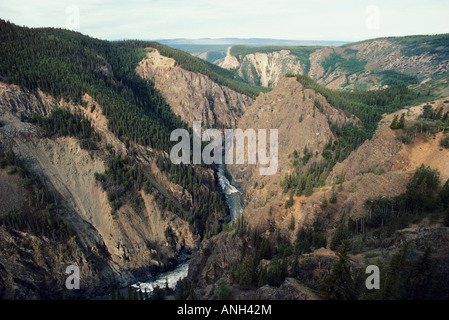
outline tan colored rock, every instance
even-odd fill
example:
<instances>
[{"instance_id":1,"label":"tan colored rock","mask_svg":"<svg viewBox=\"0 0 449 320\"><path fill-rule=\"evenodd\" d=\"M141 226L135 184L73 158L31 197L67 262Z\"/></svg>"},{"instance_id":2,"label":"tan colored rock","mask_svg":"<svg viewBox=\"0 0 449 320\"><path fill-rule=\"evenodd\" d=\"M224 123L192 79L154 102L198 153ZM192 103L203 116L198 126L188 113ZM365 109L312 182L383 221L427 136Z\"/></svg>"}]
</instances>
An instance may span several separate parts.
<instances>
[{"instance_id":1,"label":"tan colored rock","mask_svg":"<svg viewBox=\"0 0 449 320\"><path fill-rule=\"evenodd\" d=\"M77 240L67 244L68 248L23 233L16 242L31 241L35 249L44 246L57 247L52 250L34 250L35 260L28 263L20 253L16 260L13 252L22 250L15 245L11 245L11 253L2 256L0 264L6 269L5 273L0 272L0 282L7 281L4 294L0 291L0 296L9 297L17 294L16 298L29 294L30 298L35 297L43 297L38 289L34 288L41 280L30 275L30 266L47 268L41 273L37 273L36 277L48 277L48 281L62 282L67 276L63 271L66 266L61 262L54 265L49 261L71 261L83 270L81 275L91 287L82 294L91 294L96 290L107 287L110 276L123 285L127 282L137 281L137 270L142 270L141 275L151 271L151 266L160 266L160 261L151 260L146 241L157 244L165 256L174 257L183 249L191 250L197 247L199 240L198 236L191 233L189 224L173 213L160 210L153 196L140 192L145 204L145 209L136 213L133 208L126 204L114 212L100 183L95 180L94 173L105 173L108 152L104 149L106 144L112 144L116 151L126 153L126 147L107 129L107 120L102 114L100 105L87 95L82 98L87 102L86 107L60 101L39 92L36 94L19 87L1 84L0 89L0 148L10 148L22 159L29 170L41 178L58 199L65 212L64 218L71 224L77 235ZM84 113L101 137L100 150L90 151L82 149L78 140L72 137L47 138L42 136L40 129L34 125L20 121L19 116L20 112L47 114L54 105L70 110ZM173 198L180 197L179 201L187 203L191 200L191 196L172 183L156 167L154 150L141 146L136 146L136 152L143 169L151 175L164 190ZM0 198L9 199L3 208L8 211L33 206L20 184L19 175L8 175L0 169ZM29 293L19 291L15 293L9 290L16 286L14 277L18 269L24 276L23 280L30 285ZM46 289L49 297L64 289L62 286ZM166 239L165 231L169 227L174 235L174 241ZM4 240L10 239L11 235L5 229ZM4 241L0 234L0 243Z\"/></svg>"},{"instance_id":2,"label":"tan colored rock","mask_svg":"<svg viewBox=\"0 0 449 320\"><path fill-rule=\"evenodd\" d=\"M231 53L232 46L227 49L227 53L225 57L223 62L219 64L220 66L221 67L227 69L234 69L239 67L240 65L240 64L237 58L231 55L230 51Z\"/></svg>"},{"instance_id":3,"label":"tan colored rock","mask_svg":"<svg viewBox=\"0 0 449 320\"><path fill-rule=\"evenodd\" d=\"M330 106L324 97L310 89L304 90L301 84L294 78L282 78L277 86L270 92L259 96L251 107L239 121L238 128L245 130L251 128L255 130L260 129L278 129L279 157L279 166L275 175L260 176L258 165L242 165L230 164L226 166L236 182L244 192L244 199L248 204L245 209L244 213L251 225L268 227L268 209L273 206L275 212L282 211L279 216L274 213L274 217L277 225L288 227L286 220L290 221L289 216L285 215L285 210L276 210L284 205L285 201L282 197L282 190L279 183L292 168L290 156L296 149L301 158L306 146L313 155L311 162L321 159L321 152L330 139L336 139L330 129L329 121L341 125L346 121L355 121L346 117L341 111ZM321 112L316 106L316 100L321 106ZM255 182L262 187L254 188Z\"/></svg>"},{"instance_id":4,"label":"tan colored rock","mask_svg":"<svg viewBox=\"0 0 449 320\"><path fill-rule=\"evenodd\" d=\"M240 57L240 61L235 57L230 54L230 47L224 62L220 66L227 69L231 69L238 68L238 73L240 77L252 84L259 84L266 87L275 87L281 78L287 73L300 74L304 72L304 67L297 58L297 57L291 54L290 50L282 50L266 53L253 53Z\"/></svg>"},{"instance_id":5,"label":"tan colored rock","mask_svg":"<svg viewBox=\"0 0 449 320\"><path fill-rule=\"evenodd\" d=\"M175 65L175 60L162 56L157 50L153 49L147 53L147 57L139 63L136 71L142 78L152 80L155 86L162 94L174 113L180 116L189 126L193 126L193 121L201 121L203 126L209 128L216 126L223 125L228 128L235 127L237 120L245 111L252 104L253 100L245 95L236 92L224 86L217 84L207 77L199 73L187 71Z\"/></svg>"},{"instance_id":6,"label":"tan colored rock","mask_svg":"<svg viewBox=\"0 0 449 320\"><path fill-rule=\"evenodd\" d=\"M268 285L266 285L258 289L255 293L253 299L258 300L322 300L315 293L308 288L300 284L296 279L290 278L286 278L285 280L279 288L274 288Z\"/></svg>"},{"instance_id":7,"label":"tan colored rock","mask_svg":"<svg viewBox=\"0 0 449 320\"><path fill-rule=\"evenodd\" d=\"M381 38L364 41L337 47L318 47L309 55L310 67L308 71L290 54L283 54L286 50L282 50L267 54L259 52L248 54L244 56L232 57L229 50L226 60L234 62L220 65L226 68L238 68L238 74L243 78L254 84L260 84L264 86L273 87L277 84L278 79L288 72L308 75L320 84L332 89L346 89L351 90L362 87L368 89L380 89L379 76L376 72L391 70L409 75L417 76L421 80L429 79L438 74L443 74L449 72L449 60L442 58L437 53L425 52L415 54L406 52L401 44L388 38ZM336 53L345 58L353 58L366 63L364 72L353 75L339 65L325 71L322 64L330 55Z\"/></svg>"}]
</instances>

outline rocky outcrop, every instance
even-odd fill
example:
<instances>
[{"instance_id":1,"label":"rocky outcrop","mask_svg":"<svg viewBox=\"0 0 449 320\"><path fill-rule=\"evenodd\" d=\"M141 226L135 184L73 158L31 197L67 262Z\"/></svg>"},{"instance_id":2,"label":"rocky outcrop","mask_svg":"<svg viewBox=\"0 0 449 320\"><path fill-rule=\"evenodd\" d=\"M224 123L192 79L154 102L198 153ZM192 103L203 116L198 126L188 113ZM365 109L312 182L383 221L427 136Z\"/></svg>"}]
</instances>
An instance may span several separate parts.
<instances>
[{"instance_id":1,"label":"rocky outcrop","mask_svg":"<svg viewBox=\"0 0 449 320\"><path fill-rule=\"evenodd\" d=\"M200 250L196 251L192 256L191 263L189 267L188 278L198 285L200 287L207 287L210 279L218 279L224 275L234 263L240 259L240 251L243 244L242 239L229 232L225 232L202 242Z\"/></svg>"},{"instance_id":2,"label":"rocky outcrop","mask_svg":"<svg viewBox=\"0 0 449 320\"><path fill-rule=\"evenodd\" d=\"M394 40L384 39L374 39L344 46L337 48L327 48L319 49L310 55L311 68L308 74L310 76L318 82L332 89L353 89L357 87L364 87L368 89L376 89L381 87L380 83L382 78L377 72L390 70L409 75L415 76L422 80L434 77L435 75L445 73L449 70L449 61L445 59L441 59L438 53L422 52L418 54L409 53L408 48ZM338 54L345 58L352 58L356 61L365 63L364 72L358 73L350 73L337 64L331 71L323 69L322 64L332 53Z\"/></svg>"},{"instance_id":3,"label":"rocky outcrop","mask_svg":"<svg viewBox=\"0 0 449 320\"><path fill-rule=\"evenodd\" d=\"M448 150L441 148L440 141L443 137L442 133L437 133L433 139L417 138L413 144L407 145L401 142L396 136L401 132L396 132L388 127L393 115L385 116L372 139L366 141L344 161L335 165L327 178L324 188L317 188L310 197L300 196L293 196L294 206L287 210L283 207L288 196L283 195L279 182L293 170L291 153L296 149L301 158L305 146L313 154L312 161L319 161L324 145L331 139L336 140L329 128L329 123L342 123L357 120L345 118L340 111L329 106L325 99L311 90L303 90L301 85L293 78L282 79L277 87L269 93L260 95L251 108L240 120L238 127L242 129L277 128L279 132L279 165L277 173L271 176L260 176L256 165L228 165L228 169L234 180L243 190L246 206L243 214L251 226L267 230L273 222L276 229L291 235L293 241L299 227L310 226L317 217L328 222L327 228L331 233L343 214L357 219L367 214L365 206L366 201L386 197L394 197L404 193L412 172L423 164L439 170L443 184L449 177L447 164ZM323 198L329 199L332 191L332 185L343 180L341 188L337 193L337 203L328 205L327 209L323 210L320 205ZM423 105L397 111L397 115L406 114L406 121L415 121L422 112ZM446 97L433 102L434 108L445 107ZM293 232L289 231L292 219L296 223ZM320 110L314 106L319 102Z\"/></svg>"},{"instance_id":4,"label":"rocky outcrop","mask_svg":"<svg viewBox=\"0 0 449 320\"><path fill-rule=\"evenodd\" d=\"M286 278L279 288L266 285L259 288L254 292L242 293L236 298L239 300L321 300L319 296L313 292L313 291L299 283L297 279L291 278Z\"/></svg>"},{"instance_id":5,"label":"rocky outcrop","mask_svg":"<svg viewBox=\"0 0 449 320\"><path fill-rule=\"evenodd\" d=\"M122 154L127 154L126 146L108 130L106 118L102 115L101 108L88 94L84 96L84 106L57 100L40 92L31 92L16 86L0 84L0 148L9 148L23 160L29 171L40 177L55 196L65 212L64 218L76 231L76 238L66 243L59 243L25 233L12 233L3 227L0 233L0 242L11 251L4 252L0 264L0 278L3 285L2 298L41 298L86 296L99 293L108 288L110 278L122 285L134 281L154 271L185 250L191 250L197 247L200 238L191 232L189 224L170 211L160 209L153 195L140 192L145 204L143 212L136 212L131 205L125 204L117 210L112 210L105 191L95 179L94 173L105 173L107 155L106 144ZM48 138L42 136L40 129L30 123L20 122L19 113L29 114L33 113L46 114L55 106L84 113L101 137L98 150L89 151L82 149L78 140L71 137ZM11 199L0 213L5 214L13 210L32 207L18 176L6 175L3 170L0 174L0 198ZM174 198L182 194L189 201L188 194L181 192L156 167L154 150L137 145L135 151L144 170L149 172L161 188ZM80 266L83 291L69 292L63 284L66 278L65 267L71 263ZM18 245L21 241L37 248L32 259L27 258L28 249L24 250ZM166 257L166 262L153 260L151 254L155 247ZM167 239L165 231L168 227L172 231L171 239ZM37 272L39 266L45 269ZM41 288L42 283L47 284Z\"/></svg>"},{"instance_id":6,"label":"rocky outcrop","mask_svg":"<svg viewBox=\"0 0 449 320\"><path fill-rule=\"evenodd\" d=\"M342 180L341 190L337 192L337 199L336 204L330 204L327 211L332 213L333 218L329 222L328 230L335 227L343 214L357 219L368 214L365 206L366 200L372 200L399 196L405 192L413 172L422 165L429 166L433 169L437 169L440 173L440 182L445 183L449 177L447 162L449 151L440 147L440 142L443 137L442 131L438 133L432 138L427 138L421 135L417 137L412 144L404 144L397 138L402 132L390 129L390 123L394 116L404 114L407 122L412 122L417 120L423 109L424 104L402 110L390 115L386 115L381 122L378 129L372 138L364 142L357 150L353 152L342 162L336 164L326 180L327 187L322 191L316 192L307 199L295 199L302 202L300 208L292 211L292 215L296 218L298 209L303 217L323 217L323 210L318 205L323 197L330 198L332 185ZM435 101L432 105L436 108L441 106L445 107L444 101L448 98L443 98Z\"/></svg>"},{"instance_id":7,"label":"rocky outcrop","mask_svg":"<svg viewBox=\"0 0 449 320\"><path fill-rule=\"evenodd\" d=\"M409 48L393 40L385 39L377 39L369 41L365 41L348 46L348 49L357 50L356 58L367 61L366 71L394 70L398 72L416 76L421 79L429 78L438 73L446 73L449 69L449 61L441 58L435 49L433 53L423 50L419 53L407 52ZM414 45L425 48L431 48L427 43Z\"/></svg>"},{"instance_id":8,"label":"rocky outcrop","mask_svg":"<svg viewBox=\"0 0 449 320\"><path fill-rule=\"evenodd\" d=\"M61 299L80 299L90 296L105 294L103 289L110 279L113 279L117 271L110 265L103 262L109 259L108 253L103 243L95 238L87 239L91 246L85 247L74 237L65 242L57 241L23 232L12 232L4 226L0 226L0 244L2 249L0 253L0 296L4 299L10 300ZM80 290L67 290L65 283L67 277L66 268L71 265L76 265L80 267ZM130 280L129 275L122 274ZM84 237L89 236L84 233Z\"/></svg>"},{"instance_id":9,"label":"rocky outcrop","mask_svg":"<svg viewBox=\"0 0 449 320\"><path fill-rule=\"evenodd\" d=\"M228 128L235 127L237 120L248 108L252 104L253 100L247 96L236 92L224 86L217 84L206 76L199 73L187 71L177 66L174 59L162 56L157 50L148 48L147 57L141 61L135 71L143 78L153 81L155 86L161 93L170 106L173 112L181 117L189 126L193 126L193 121L201 121L203 126L208 128L224 126Z\"/></svg>"},{"instance_id":10,"label":"rocky outcrop","mask_svg":"<svg viewBox=\"0 0 449 320\"><path fill-rule=\"evenodd\" d=\"M54 106L62 103L39 90L38 88L36 92L31 92L27 90L22 90L22 88L16 85L11 85L0 82L0 104L3 108L0 111L4 116L8 111L19 114L22 113L28 114L37 113L44 115L48 115Z\"/></svg>"},{"instance_id":11,"label":"rocky outcrop","mask_svg":"<svg viewBox=\"0 0 449 320\"><path fill-rule=\"evenodd\" d=\"M267 225L269 216L267 214L271 205L276 207L283 205L282 190L279 183L285 175L292 169L291 156L295 149L302 158L306 146L313 156L312 162L320 159L323 148L330 140L335 138L330 128L331 123L341 125L346 122L356 120L347 118L342 112L329 105L324 97L312 90L303 88L296 78L282 78L279 83L270 93L260 94L252 106L239 121L238 126L241 130L252 129L278 129L278 149L279 153L277 173L270 175L260 176L259 165L245 165L229 164L227 167L235 182L240 185L244 193L244 198L247 203L244 213L250 223L256 225ZM277 222L282 223L288 216L279 216ZM257 183L258 187L253 187Z\"/></svg>"},{"instance_id":12,"label":"rocky outcrop","mask_svg":"<svg viewBox=\"0 0 449 320\"><path fill-rule=\"evenodd\" d=\"M231 54L231 51L232 47L230 47L227 49L227 53L224 59L225 60L218 65L222 67L222 68L229 69L234 69L239 67L240 65L240 64L236 57Z\"/></svg>"},{"instance_id":13,"label":"rocky outcrop","mask_svg":"<svg viewBox=\"0 0 449 320\"><path fill-rule=\"evenodd\" d=\"M344 88L350 90L358 88L375 89L383 87L381 81L383 77L379 72L391 70L400 73L417 77L421 81L432 78L436 75L445 74L449 71L449 61L443 52L446 49L442 46L436 48L434 44L424 41L411 44L393 38L379 38L345 45L340 47L317 47L308 57L310 67L305 68L289 50L280 50L269 53L259 52L236 56L232 56L229 48L225 61L220 64L224 69L238 69L238 75L251 83L271 87L275 86L280 77L287 73L300 74L306 74L322 85L332 89L340 89ZM362 67L352 71L350 66L342 67L341 60L342 59L352 59L352 64L359 63ZM328 58L336 53L341 59L337 59L325 70L323 66ZM423 49L417 50L418 47Z\"/></svg>"},{"instance_id":14,"label":"rocky outcrop","mask_svg":"<svg viewBox=\"0 0 449 320\"><path fill-rule=\"evenodd\" d=\"M266 53L253 53L243 56L235 57L231 55L231 46L228 50L227 55L224 61L220 66L227 69L233 69L238 68L238 74L241 78L254 85L261 85L267 87L275 87L281 78L285 76L286 73L301 74L304 72L304 67L297 58L297 57L291 54L290 50L282 50Z\"/></svg>"},{"instance_id":15,"label":"rocky outcrop","mask_svg":"<svg viewBox=\"0 0 449 320\"><path fill-rule=\"evenodd\" d=\"M327 185L330 185L338 179L341 174L346 180L350 180L357 176L374 170L386 172L390 171L396 164L397 159L394 159L403 147L403 145L396 137L396 133L387 126L381 126L376 132L372 139L367 141L359 147L357 151L352 153L350 156L341 163L337 163L330 174L327 180Z\"/></svg>"}]
</instances>

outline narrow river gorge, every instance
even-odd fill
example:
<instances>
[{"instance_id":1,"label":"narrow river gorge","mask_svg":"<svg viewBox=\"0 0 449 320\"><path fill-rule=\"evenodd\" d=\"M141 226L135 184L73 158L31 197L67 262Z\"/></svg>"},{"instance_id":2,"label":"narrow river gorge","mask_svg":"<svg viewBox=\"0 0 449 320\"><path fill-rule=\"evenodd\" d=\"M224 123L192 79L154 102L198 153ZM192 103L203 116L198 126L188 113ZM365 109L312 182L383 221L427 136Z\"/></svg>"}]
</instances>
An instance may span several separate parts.
<instances>
[{"instance_id":1,"label":"narrow river gorge","mask_svg":"<svg viewBox=\"0 0 449 320\"><path fill-rule=\"evenodd\" d=\"M190 260L188 259L177 265L173 270L166 272L160 274L147 281L142 282L138 282L132 285L132 287L143 292L147 292L147 294L151 294L156 286L163 288L168 284L168 288L175 288L178 281L184 279L188 273ZM243 210L243 207L241 193L231 182L224 164L217 165L217 173L219 186L221 190L225 195L227 205L228 205L232 222L236 220Z\"/></svg>"}]
</instances>

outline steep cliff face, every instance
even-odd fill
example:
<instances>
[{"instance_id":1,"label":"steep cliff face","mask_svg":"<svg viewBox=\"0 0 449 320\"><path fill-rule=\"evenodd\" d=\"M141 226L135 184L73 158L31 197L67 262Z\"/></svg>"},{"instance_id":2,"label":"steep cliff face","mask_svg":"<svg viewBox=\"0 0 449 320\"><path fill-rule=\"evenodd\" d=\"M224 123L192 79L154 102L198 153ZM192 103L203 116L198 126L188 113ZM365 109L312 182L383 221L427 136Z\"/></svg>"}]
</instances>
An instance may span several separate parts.
<instances>
[{"instance_id":1,"label":"steep cliff face","mask_svg":"<svg viewBox=\"0 0 449 320\"><path fill-rule=\"evenodd\" d=\"M432 77L436 74L449 72L449 61L441 54L444 47L438 47L431 51L430 45L425 42L420 45L422 50L419 53L414 46L412 51L409 46L393 40L385 39L377 39L375 40L358 43L348 46L348 49L357 50L356 59L367 61L366 71L393 70L398 72L416 76L420 79Z\"/></svg>"},{"instance_id":2,"label":"steep cliff face","mask_svg":"<svg viewBox=\"0 0 449 320\"><path fill-rule=\"evenodd\" d=\"M110 278L123 285L165 266L183 250L190 250L198 246L199 238L190 231L189 224L170 211L160 209L153 195L140 191L145 204L143 211L139 212L126 203L117 210L112 209L106 193L93 174L105 172L109 150L126 155L127 149L107 128L107 120L102 114L101 107L88 95L84 96L84 106L59 101L39 91L31 92L17 86L0 83L0 147L3 151L9 149L22 159L29 171L40 177L65 211L64 220L76 231L76 237L65 243L47 239L42 236L1 228L1 240L7 248L1 261L2 296L6 298L34 298L70 296L83 296L101 292L108 287ZM41 130L34 125L20 121L19 115L38 113L46 116L54 106L85 114L101 137L99 150L83 150L78 139L70 137L47 138L42 135ZM0 214L7 214L14 210L24 212L33 208L26 190L22 187L18 176L11 176L1 171L1 199L11 199ZM153 150L137 145L135 152L143 168L152 174L159 186L175 199L184 197L188 200L188 193L178 190L179 186L171 183L155 164L155 154ZM66 277L65 269L70 264L79 265L82 290L69 292L64 285ZM19 246L21 241L33 247L34 251ZM166 258L156 259L156 252ZM26 257L28 252L33 254L31 260ZM172 230L168 239L166 229ZM34 274L32 270L41 270ZM16 273L17 269L24 271Z\"/></svg>"},{"instance_id":3,"label":"steep cliff face","mask_svg":"<svg viewBox=\"0 0 449 320\"><path fill-rule=\"evenodd\" d=\"M413 39L409 38L383 38L364 41L339 47L323 47L314 49L307 58L309 66L300 63L295 55L286 50L281 50L268 53L259 52L236 56L232 56L230 48L224 61L220 64L223 68L230 69L238 68L238 75L252 83L267 86L272 86L276 84L279 78L289 73L307 74L316 81L332 89L376 89L388 84L391 76L383 72L392 71L402 74L415 77L421 81L432 78L436 75L448 73L449 69L449 60L445 52L447 48L447 41L442 34L441 39L432 36ZM261 51L267 50L261 47Z\"/></svg>"},{"instance_id":4,"label":"steep cliff face","mask_svg":"<svg viewBox=\"0 0 449 320\"><path fill-rule=\"evenodd\" d=\"M320 160L323 148L330 140L335 138L330 128L331 123L339 125L349 121L356 121L346 117L342 112L329 105L324 97L312 90L303 88L296 78L282 78L277 86L269 93L260 95L252 106L239 121L238 126L241 130L252 129L278 129L278 168L276 174L261 176L258 165L241 165L231 164L227 166L236 183L240 185L244 191L244 199L248 203L243 214L248 217L249 223L266 227L274 216L277 224L282 225L287 218L286 211L277 216L277 208L282 206L284 202L281 187L279 183L285 175L293 169L292 156L295 149L302 158L305 148L312 154L312 162ZM270 207L274 208L273 217L269 216ZM317 103L321 106L321 111L316 107Z\"/></svg>"},{"instance_id":5,"label":"steep cliff face","mask_svg":"<svg viewBox=\"0 0 449 320\"><path fill-rule=\"evenodd\" d=\"M207 127L222 126L230 128L235 127L238 118L243 114L253 101L252 99L242 94L237 93L224 86L219 85L210 80L207 76L185 70L176 65L176 61L171 58L163 57L156 49L148 49L147 57L139 63L136 71L142 78L150 80L154 82L155 86L162 94L174 113L178 115L191 127L194 121L201 121L203 126Z\"/></svg>"},{"instance_id":6,"label":"steep cliff face","mask_svg":"<svg viewBox=\"0 0 449 320\"><path fill-rule=\"evenodd\" d=\"M211 283L220 278L226 279L232 290L232 297L240 299L248 298L285 299L294 295L296 299L315 299L320 297L310 294L307 288L296 286L292 279L287 278L276 287L253 285L250 289L241 290L239 268L235 261L243 261L243 257L264 255L253 247L260 248L259 243L268 239L276 246L276 237L282 235L294 243L298 244L301 228L312 230L315 222L319 220L328 248L313 248L311 253L305 254L300 247L293 246L292 254L288 259L293 266L285 271L289 276L293 274L307 284L315 288L318 281L328 274L338 258L329 248L333 236L343 216L356 222L360 232L362 216L366 219L369 212L365 204L369 200L395 197L405 193L413 173L422 165L438 170L443 184L449 177L448 166L449 150L441 147L440 142L445 137L442 131L434 134L419 133L411 144L403 143L398 137L402 134L402 130L393 130L389 127L394 116L404 114L407 125L411 126L422 115L424 104L404 109L389 115L385 115L372 139L366 141L344 161L334 166L322 188L315 188L309 197L292 195L293 205L287 209L284 205L289 197L283 193L279 183L283 176L293 170L291 153L295 150L301 151L306 141L314 156L312 161L320 161L323 143L334 137L328 127L328 116L336 122L353 121L326 104L324 99L320 101L324 108L313 115L314 100L323 98L311 90L305 90L292 78L282 79L274 90L258 97L253 105L239 121L238 128L279 128L279 169L277 174L272 176L259 176L257 166L228 165L228 169L236 182L240 184L247 205L242 215L247 225L246 233L238 225L234 231L224 232L203 243L193 257L188 279L198 287L200 298L213 299L217 297L217 291ZM378 237L366 233L367 240L360 235L350 240L353 246L350 265L352 270L364 270L368 264L379 264L379 259L389 264L391 257L377 254L380 249L391 253L396 252L408 242L421 255L429 246L435 254L438 265L444 266L448 256L447 244L448 228L440 225L441 220L429 218L402 230L398 230L387 236ZM277 257L269 261L261 258L256 266L258 276L263 276L263 267L276 268ZM449 110L448 97L430 102L433 110ZM356 246L361 243L366 254L358 254ZM329 202L334 185L336 199L333 203ZM447 275L447 267L440 267L437 271ZM257 233L253 231L258 229L260 238L256 241ZM302 122L296 120L302 114ZM287 286L291 288L288 292L284 291ZM322 205L324 197L327 206ZM308 122L308 116L314 121ZM368 258L371 253L375 258Z\"/></svg>"},{"instance_id":7,"label":"steep cliff face","mask_svg":"<svg viewBox=\"0 0 449 320\"><path fill-rule=\"evenodd\" d=\"M445 162L448 158L448 150L441 148L440 142L444 135L443 131L436 133L434 137L428 139L419 132L420 136L412 143L408 144L402 143L398 137L401 134L389 127L395 115L400 117L403 113L406 121L410 125L419 120L425 105L431 105L434 111L441 107L444 113L449 110L448 97L431 101L431 104L426 103L404 109L391 114L385 115L381 121L377 130L372 139L367 141L362 145L344 161L335 165L327 180L328 185L337 180L341 174L347 180L351 180L356 177L366 174L373 171L403 173L414 171L423 164L439 170L442 180L445 181L449 178L448 168Z\"/></svg>"},{"instance_id":8,"label":"steep cliff face","mask_svg":"<svg viewBox=\"0 0 449 320\"><path fill-rule=\"evenodd\" d=\"M419 53L409 52L409 48L393 40L385 39L375 39L342 47L334 48L327 48L319 49L310 56L311 67L308 75L320 83L332 89L347 88L345 89L364 88L373 89L381 87L382 80L384 77L381 73L385 71L394 71L399 73L417 77L421 81L433 77L438 74L445 74L449 69L449 61L437 52L424 51ZM337 58L335 64L326 65L326 60L330 61L332 56ZM349 61L352 61L352 65L343 60ZM326 71L323 66L327 66Z\"/></svg>"},{"instance_id":9,"label":"steep cliff face","mask_svg":"<svg viewBox=\"0 0 449 320\"><path fill-rule=\"evenodd\" d=\"M439 170L441 182L446 182L449 177L447 162L449 158L449 150L441 147L440 143L444 136L443 131L427 137L425 132L419 134L412 143L403 143L399 138L402 132L389 128L394 116L404 114L406 123L410 126L419 119L423 111L423 106L428 103L407 108L385 116L380 123L378 128L372 139L366 141L344 161L336 164L326 180L327 190L312 195L302 208L319 216L323 210L317 206L313 207L309 204L315 200L318 204L323 194L328 200L331 195L331 186L339 181L343 181L341 191L337 193L337 203L330 207L335 216L334 227L343 214L356 219L366 215L367 211L365 204L367 200L395 197L405 193L412 174L422 165ZM446 111L448 107L444 102L448 98L443 98L432 102L433 110L442 107Z\"/></svg>"},{"instance_id":10,"label":"steep cliff face","mask_svg":"<svg viewBox=\"0 0 449 320\"><path fill-rule=\"evenodd\" d=\"M239 67L240 65L240 64L237 58L231 54L231 51L232 47L229 47L227 50L226 57L225 55L224 61L219 64L222 68L229 69L234 69Z\"/></svg>"},{"instance_id":11,"label":"steep cliff face","mask_svg":"<svg viewBox=\"0 0 449 320\"><path fill-rule=\"evenodd\" d=\"M224 61L220 66L227 69L233 69L238 68L238 74L241 78L254 85L261 85L267 87L275 87L282 76L283 77L287 73L302 74L304 71L304 66L298 61L297 57L291 54L290 50L282 50L266 53L259 53L259 52L237 57L231 56L231 46L228 50L227 55Z\"/></svg>"}]
</instances>

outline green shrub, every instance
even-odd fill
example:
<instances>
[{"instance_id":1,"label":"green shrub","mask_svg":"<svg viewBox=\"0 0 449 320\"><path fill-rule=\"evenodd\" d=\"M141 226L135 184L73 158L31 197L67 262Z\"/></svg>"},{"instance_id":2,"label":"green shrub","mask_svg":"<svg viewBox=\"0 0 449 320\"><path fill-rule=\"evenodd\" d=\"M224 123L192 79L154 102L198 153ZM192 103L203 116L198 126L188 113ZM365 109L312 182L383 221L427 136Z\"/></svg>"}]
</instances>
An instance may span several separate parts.
<instances>
[{"instance_id":1,"label":"green shrub","mask_svg":"<svg viewBox=\"0 0 449 320\"><path fill-rule=\"evenodd\" d=\"M106 178L104 174L98 173L94 173L95 180L100 182L104 182Z\"/></svg>"},{"instance_id":2,"label":"green shrub","mask_svg":"<svg viewBox=\"0 0 449 320\"><path fill-rule=\"evenodd\" d=\"M380 254L381 253L373 252L368 252L364 254L364 258L366 259L378 257Z\"/></svg>"},{"instance_id":3,"label":"green shrub","mask_svg":"<svg viewBox=\"0 0 449 320\"><path fill-rule=\"evenodd\" d=\"M215 290L215 293L220 300L229 300L231 297L232 292L231 288L227 282L224 278L221 278L218 282L218 286Z\"/></svg>"},{"instance_id":4,"label":"green shrub","mask_svg":"<svg viewBox=\"0 0 449 320\"><path fill-rule=\"evenodd\" d=\"M15 166L10 166L8 170L7 169L7 174L10 175L17 173L17 167Z\"/></svg>"},{"instance_id":5,"label":"green shrub","mask_svg":"<svg viewBox=\"0 0 449 320\"><path fill-rule=\"evenodd\" d=\"M449 148L449 135L445 137L441 140L440 145L445 148Z\"/></svg>"}]
</instances>

